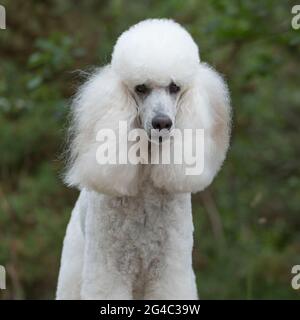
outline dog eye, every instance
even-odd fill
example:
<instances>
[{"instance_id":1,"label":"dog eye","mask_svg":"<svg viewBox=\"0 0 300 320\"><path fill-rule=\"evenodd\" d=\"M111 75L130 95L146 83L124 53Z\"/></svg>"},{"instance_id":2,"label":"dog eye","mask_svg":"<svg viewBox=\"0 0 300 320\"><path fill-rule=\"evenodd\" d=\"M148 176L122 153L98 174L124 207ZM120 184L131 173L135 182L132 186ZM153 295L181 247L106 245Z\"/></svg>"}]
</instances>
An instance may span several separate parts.
<instances>
[{"instance_id":1,"label":"dog eye","mask_svg":"<svg viewBox=\"0 0 300 320\"><path fill-rule=\"evenodd\" d=\"M173 94L174 94L180 91L180 87L178 86L173 82L171 82L169 86L169 92Z\"/></svg>"},{"instance_id":2,"label":"dog eye","mask_svg":"<svg viewBox=\"0 0 300 320\"><path fill-rule=\"evenodd\" d=\"M140 84L142 85L138 85L135 87L135 91L139 94L145 94L149 92L149 88L144 84Z\"/></svg>"},{"instance_id":3,"label":"dog eye","mask_svg":"<svg viewBox=\"0 0 300 320\"><path fill-rule=\"evenodd\" d=\"M180 87L178 86L173 82L169 85L169 92L172 94L178 93L180 91Z\"/></svg>"}]
</instances>

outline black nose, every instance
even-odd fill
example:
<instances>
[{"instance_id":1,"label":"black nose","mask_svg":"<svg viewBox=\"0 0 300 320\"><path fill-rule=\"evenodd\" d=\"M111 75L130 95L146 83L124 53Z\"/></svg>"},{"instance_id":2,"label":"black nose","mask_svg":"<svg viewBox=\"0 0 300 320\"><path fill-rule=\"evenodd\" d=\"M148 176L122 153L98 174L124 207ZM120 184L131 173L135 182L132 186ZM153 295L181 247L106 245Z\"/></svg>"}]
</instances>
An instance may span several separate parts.
<instances>
[{"instance_id":1,"label":"black nose","mask_svg":"<svg viewBox=\"0 0 300 320\"><path fill-rule=\"evenodd\" d=\"M168 116L164 115L156 115L152 120L152 125L154 129L162 130L165 129L170 130L170 129L172 126L172 121Z\"/></svg>"}]
</instances>

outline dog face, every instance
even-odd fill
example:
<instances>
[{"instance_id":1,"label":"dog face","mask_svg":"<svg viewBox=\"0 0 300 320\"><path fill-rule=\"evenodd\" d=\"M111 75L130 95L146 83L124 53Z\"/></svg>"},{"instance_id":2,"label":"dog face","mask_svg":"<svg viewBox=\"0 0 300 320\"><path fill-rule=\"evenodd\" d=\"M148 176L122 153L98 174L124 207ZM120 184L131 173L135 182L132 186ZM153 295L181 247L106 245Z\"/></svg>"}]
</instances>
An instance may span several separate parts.
<instances>
[{"instance_id":1,"label":"dog face","mask_svg":"<svg viewBox=\"0 0 300 320\"><path fill-rule=\"evenodd\" d=\"M185 90L192 82L196 75L196 71L200 60L197 46L188 32L178 24L172 21L163 19L159 20L146 20L132 27L120 36L114 48L112 56L112 68L131 93L137 105L138 116L141 123L141 128L145 130L150 138L157 135L167 137L176 126L176 116L180 98Z\"/></svg>"},{"instance_id":2,"label":"dog face","mask_svg":"<svg viewBox=\"0 0 300 320\"><path fill-rule=\"evenodd\" d=\"M137 106L138 118L141 125L141 128L145 130L150 140L153 135L159 135L168 137L176 125L176 115L179 101L181 94L181 88L172 81L168 86L162 86L152 83L148 83L136 85L134 88L131 88L131 92Z\"/></svg>"},{"instance_id":3,"label":"dog face","mask_svg":"<svg viewBox=\"0 0 300 320\"><path fill-rule=\"evenodd\" d=\"M96 154L99 144L96 139L97 132L102 129L109 129L118 134L119 121L127 121L128 131L138 128L144 129L151 141L156 131L168 137L174 128L183 131L187 129L204 129L204 135L204 171L198 175L186 175L186 164L149 164L150 179L156 187L172 192L195 192L200 191L210 184L223 163L229 144L231 118L229 96L227 86L219 74L206 64L200 62L198 47L186 30L173 21L153 19L141 22L121 35L114 48L111 64L97 71L80 89L73 104L73 118L71 152L66 180L69 185L88 188L102 193L116 195L135 195L139 190L143 166L131 163L111 165L99 165L96 160ZM127 148L115 148L116 158L125 158L132 143L128 143ZM192 139L184 143L184 148L194 150L196 141ZM173 154L178 153L176 137L173 138Z\"/></svg>"}]
</instances>

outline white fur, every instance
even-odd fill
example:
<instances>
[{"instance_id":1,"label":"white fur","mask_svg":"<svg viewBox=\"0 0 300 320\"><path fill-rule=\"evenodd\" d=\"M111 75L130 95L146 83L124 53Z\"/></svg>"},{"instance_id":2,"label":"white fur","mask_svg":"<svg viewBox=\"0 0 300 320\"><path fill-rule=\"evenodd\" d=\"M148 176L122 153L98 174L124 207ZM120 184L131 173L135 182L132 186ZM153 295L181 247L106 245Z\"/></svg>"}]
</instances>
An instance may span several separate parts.
<instances>
[{"instance_id":1,"label":"white fur","mask_svg":"<svg viewBox=\"0 0 300 320\"><path fill-rule=\"evenodd\" d=\"M111 64L97 71L80 89L73 106L73 137L69 167L66 179L69 185L79 187L82 191L74 210L65 236L57 293L57 299L197 299L197 294L191 256L193 241L193 229L190 193L202 190L209 185L220 168L224 159L229 145L230 123L230 107L227 87L221 77L209 66L200 62L198 47L186 30L172 20L154 19L141 22L122 34L115 45ZM130 124L128 130L139 127L138 116L135 103L130 92L134 86L149 81L165 86L172 81L180 85L182 92L178 105L175 127L180 129L191 128L204 129L205 137L204 172L198 176L186 176L184 165L130 165L99 165L96 161L96 132L102 128L111 128L117 130L119 120L127 120Z\"/></svg>"}]
</instances>

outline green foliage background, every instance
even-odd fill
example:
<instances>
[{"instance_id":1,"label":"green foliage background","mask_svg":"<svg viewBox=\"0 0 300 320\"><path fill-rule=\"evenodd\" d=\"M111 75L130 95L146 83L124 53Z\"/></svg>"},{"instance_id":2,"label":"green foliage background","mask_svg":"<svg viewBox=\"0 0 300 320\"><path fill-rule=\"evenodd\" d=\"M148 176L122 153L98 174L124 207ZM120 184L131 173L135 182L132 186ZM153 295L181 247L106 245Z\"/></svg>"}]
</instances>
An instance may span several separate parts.
<instances>
[{"instance_id":1,"label":"green foliage background","mask_svg":"<svg viewBox=\"0 0 300 320\"><path fill-rule=\"evenodd\" d=\"M296 31L291 28L291 13L292 1L261 0L227 1L166 0L130 1L115 0L107 1L86 0L81 2L68 0L22 1L1 1L7 12L7 30L0 31L0 263L6 267L8 276L7 290L0 293L2 298L52 299L54 295L64 232L78 192L65 188L60 177L64 165L59 156L63 149L69 101L80 80L75 70L108 63L114 42L122 31L142 19L154 17L170 17L181 23L190 31L200 47L202 60L211 64L224 74L229 84L234 112L232 143L227 159L219 175L208 190L195 196L193 201L195 230L194 266L196 271L200 297L206 299L300 298L300 292L291 288L291 269L294 264L300 264L300 171L299 167L300 145L299 129L300 117L300 83L299 74L300 30Z\"/></svg>"}]
</instances>

